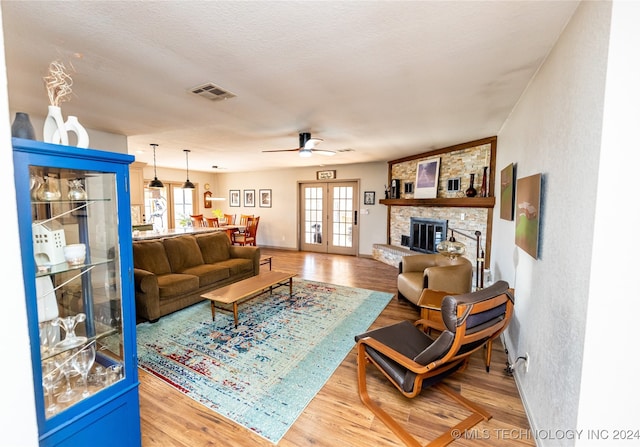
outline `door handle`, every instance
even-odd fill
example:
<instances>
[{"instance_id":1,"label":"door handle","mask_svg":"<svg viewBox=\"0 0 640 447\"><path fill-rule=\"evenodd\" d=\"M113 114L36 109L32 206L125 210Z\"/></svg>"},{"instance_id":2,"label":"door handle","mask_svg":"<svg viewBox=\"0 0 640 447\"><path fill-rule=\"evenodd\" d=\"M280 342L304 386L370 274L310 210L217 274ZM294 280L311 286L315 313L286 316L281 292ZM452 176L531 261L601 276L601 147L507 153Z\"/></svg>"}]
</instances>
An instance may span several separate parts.
<instances>
[{"instance_id":1,"label":"door handle","mask_svg":"<svg viewBox=\"0 0 640 447\"><path fill-rule=\"evenodd\" d=\"M354 210L354 225L355 225L359 224L357 223L358 215L358 211L356 210Z\"/></svg>"}]
</instances>

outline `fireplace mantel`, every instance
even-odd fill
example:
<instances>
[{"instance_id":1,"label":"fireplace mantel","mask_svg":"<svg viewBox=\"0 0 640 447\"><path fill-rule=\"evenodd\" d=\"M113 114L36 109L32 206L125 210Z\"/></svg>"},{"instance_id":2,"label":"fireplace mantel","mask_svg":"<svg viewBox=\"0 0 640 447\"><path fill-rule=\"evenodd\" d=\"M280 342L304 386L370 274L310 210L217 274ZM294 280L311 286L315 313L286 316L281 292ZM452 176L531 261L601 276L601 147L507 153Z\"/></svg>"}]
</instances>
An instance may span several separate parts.
<instances>
[{"instance_id":1,"label":"fireplace mantel","mask_svg":"<svg viewBox=\"0 0 640 447\"><path fill-rule=\"evenodd\" d=\"M395 179L400 193L400 198L386 198L379 200L379 204L387 206L387 238L385 246L401 246L402 237L409 234L410 217L421 217L447 220L450 227L471 233L477 230L482 231L486 265L490 265L493 212L496 202L496 167L497 136L485 138L389 161L388 178L387 184L391 185ZM434 157L440 157L440 173L438 181L437 198L415 198L413 192L418 162ZM464 189L457 191L449 191L447 181L453 179L470 180L470 174L476 174L475 178L479 180L484 173L488 174L487 183L487 195L483 197L464 197ZM480 185L475 182L475 187L480 192Z\"/></svg>"},{"instance_id":2,"label":"fireplace mantel","mask_svg":"<svg viewBox=\"0 0 640 447\"><path fill-rule=\"evenodd\" d=\"M381 199L378 203L389 206L411 206L434 207L457 207L480 208L493 208L495 205L495 197L475 197L473 198L443 198L421 199L407 198L409 199Z\"/></svg>"}]
</instances>

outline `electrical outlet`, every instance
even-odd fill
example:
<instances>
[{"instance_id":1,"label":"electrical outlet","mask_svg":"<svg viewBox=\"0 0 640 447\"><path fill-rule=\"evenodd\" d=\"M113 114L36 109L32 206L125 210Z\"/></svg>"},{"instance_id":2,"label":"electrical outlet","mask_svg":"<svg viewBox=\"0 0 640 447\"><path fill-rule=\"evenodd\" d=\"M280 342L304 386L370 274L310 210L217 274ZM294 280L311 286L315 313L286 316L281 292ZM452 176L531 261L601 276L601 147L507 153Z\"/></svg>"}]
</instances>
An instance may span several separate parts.
<instances>
[{"instance_id":1,"label":"electrical outlet","mask_svg":"<svg viewBox=\"0 0 640 447\"><path fill-rule=\"evenodd\" d=\"M525 373L528 372L529 368L529 359L530 361L529 354L527 353L525 353Z\"/></svg>"}]
</instances>

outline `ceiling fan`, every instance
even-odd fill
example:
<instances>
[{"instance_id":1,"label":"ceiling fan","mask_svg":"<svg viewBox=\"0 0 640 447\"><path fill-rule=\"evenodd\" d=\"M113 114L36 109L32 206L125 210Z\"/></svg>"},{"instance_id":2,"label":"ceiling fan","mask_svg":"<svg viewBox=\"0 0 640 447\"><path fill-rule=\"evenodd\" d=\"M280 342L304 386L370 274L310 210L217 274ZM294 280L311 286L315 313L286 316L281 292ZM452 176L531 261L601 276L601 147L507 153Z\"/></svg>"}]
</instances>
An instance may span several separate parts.
<instances>
[{"instance_id":1,"label":"ceiling fan","mask_svg":"<svg viewBox=\"0 0 640 447\"><path fill-rule=\"evenodd\" d=\"M276 150L264 150L261 152L292 152L297 151L300 157L310 157L314 154L318 154L322 155L329 156L335 155L335 151L315 149L316 145L324 140L317 138L312 138L310 133L305 132L299 134L299 148Z\"/></svg>"}]
</instances>

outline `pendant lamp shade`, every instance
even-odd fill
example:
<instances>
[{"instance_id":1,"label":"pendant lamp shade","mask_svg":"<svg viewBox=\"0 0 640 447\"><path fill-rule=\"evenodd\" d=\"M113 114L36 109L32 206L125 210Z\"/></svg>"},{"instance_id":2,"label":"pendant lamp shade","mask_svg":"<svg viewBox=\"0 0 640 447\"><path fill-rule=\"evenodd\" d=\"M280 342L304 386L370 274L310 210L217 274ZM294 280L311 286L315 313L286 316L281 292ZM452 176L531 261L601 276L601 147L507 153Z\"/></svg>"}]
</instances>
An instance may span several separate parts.
<instances>
[{"instance_id":1,"label":"pendant lamp shade","mask_svg":"<svg viewBox=\"0 0 640 447\"><path fill-rule=\"evenodd\" d=\"M182 150L185 152L186 158L187 174L187 178L185 182L183 183L182 188L185 189L195 189L195 185L189 180L189 168L188 155L190 151L191 150L186 149Z\"/></svg>"},{"instance_id":2,"label":"pendant lamp shade","mask_svg":"<svg viewBox=\"0 0 640 447\"><path fill-rule=\"evenodd\" d=\"M159 144L151 144L149 145L153 147L154 169L154 179L149 183L148 187L154 189L159 189L164 188L164 184L157 178L156 161L156 148Z\"/></svg>"}]
</instances>

